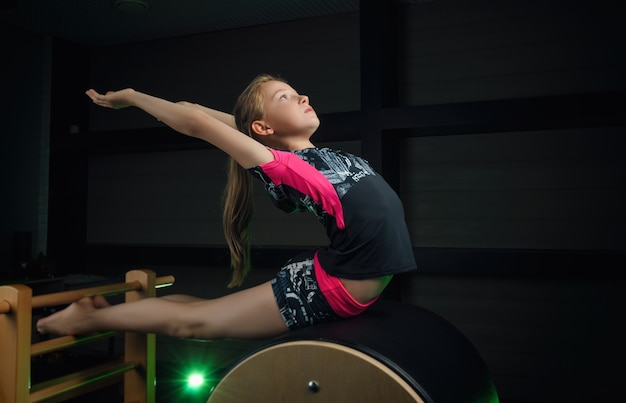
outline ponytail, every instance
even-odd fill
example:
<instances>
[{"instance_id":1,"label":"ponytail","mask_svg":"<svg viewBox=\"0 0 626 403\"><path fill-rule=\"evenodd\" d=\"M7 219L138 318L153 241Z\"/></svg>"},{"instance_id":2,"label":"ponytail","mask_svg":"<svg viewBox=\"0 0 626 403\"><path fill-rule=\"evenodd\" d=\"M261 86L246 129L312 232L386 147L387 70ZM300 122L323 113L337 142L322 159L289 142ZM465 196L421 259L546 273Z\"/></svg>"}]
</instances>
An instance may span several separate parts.
<instances>
[{"instance_id":1,"label":"ponytail","mask_svg":"<svg viewBox=\"0 0 626 403\"><path fill-rule=\"evenodd\" d=\"M250 174L238 164L232 157L229 164L229 173L224 195L223 212L223 225L224 233L230 252L230 265L233 270L232 278L228 286L229 288L240 286L248 273L250 269L250 249L249 228L253 213L252 194L252 184Z\"/></svg>"},{"instance_id":2,"label":"ponytail","mask_svg":"<svg viewBox=\"0 0 626 403\"><path fill-rule=\"evenodd\" d=\"M229 288L240 286L243 282L251 267L250 256L250 233L249 228L253 213L252 198L252 176L231 157L228 177L223 200L223 227L225 236L230 252L230 265L233 270L232 278L228 286ZM238 97L233 113L238 130L254 138L251 128L252 122L263 118L263 98L261 90L262 84L271 81L285 81L280 78L263 73L255 78Z\"/></svg>"}]
</instances>

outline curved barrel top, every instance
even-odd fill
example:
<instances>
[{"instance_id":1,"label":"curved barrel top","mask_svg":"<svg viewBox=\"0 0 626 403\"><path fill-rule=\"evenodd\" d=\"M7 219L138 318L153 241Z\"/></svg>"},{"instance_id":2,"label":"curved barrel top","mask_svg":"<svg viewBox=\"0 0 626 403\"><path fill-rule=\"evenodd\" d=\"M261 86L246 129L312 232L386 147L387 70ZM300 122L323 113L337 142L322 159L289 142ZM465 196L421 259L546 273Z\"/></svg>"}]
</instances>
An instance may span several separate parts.
<instances>
[{"instance_id":1,"label":"curved barrel top","mask_svg":"<svg viewBox=\"0 0 626 403\"><path fill-rule=\"evenodd\" d=\"M493 403L498 401L496 390L487 367L478 352L468 339L456 328L444 319L430 311L410 304L393 301L379 300L359 316L291 331L275 339L260 349L281 343L297 340L317 340L338 343L370 355L392 369L412 386L426 402L446 403L471 402Z\"/></svg>"}]
</instances>

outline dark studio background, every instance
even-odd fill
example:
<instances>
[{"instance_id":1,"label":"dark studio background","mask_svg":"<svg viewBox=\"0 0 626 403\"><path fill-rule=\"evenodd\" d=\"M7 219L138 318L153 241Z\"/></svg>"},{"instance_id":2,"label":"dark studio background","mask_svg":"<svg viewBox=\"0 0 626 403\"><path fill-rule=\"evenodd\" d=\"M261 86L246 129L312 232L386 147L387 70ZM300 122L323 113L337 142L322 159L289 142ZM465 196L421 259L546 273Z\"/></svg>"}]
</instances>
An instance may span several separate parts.
<instances>
[{"instance_id":1,"label":"dark studio background","mask_svg":"<svg viewBox=\"0 0 626 403\"><path fill-rule=\"evenodd\" d=\"M159 291L213 297L228 293L227 252L221 231L220 200L227 158L208 145L176 134L137 110L110 111L93 107L83 91L91 87L101 91L131 87L172 100L186 99L230 112L237 94L259 72L280 74L309 98L323 122L313 142L362 154L382 172L402 197L420 273L396 278L385 296L429 309L451 322L471 340L489 367L503 402L518 403L607 401L620 397L623 382L624 334L622 330L626 236L626 126L624 108L626 57L625 8L619 2L443 0L367 1L246 1L215 4L194 1L152 0L146 12L126 14L113 9L112 0L82 2L0 1L1 70L0 203L0 281L59 279L46 285L63 287L118 279L128 269L144 267L176 276L176 286ZM245 287L269 279L281 263L298 250L324 243L324 234L312 217L281 215L258 190L253 236L255 268ZM196 344L158 336L160 362L167 363L201 355L217 367L225 366L255 344L236 341Z\"/></svg>"}]
</instances>

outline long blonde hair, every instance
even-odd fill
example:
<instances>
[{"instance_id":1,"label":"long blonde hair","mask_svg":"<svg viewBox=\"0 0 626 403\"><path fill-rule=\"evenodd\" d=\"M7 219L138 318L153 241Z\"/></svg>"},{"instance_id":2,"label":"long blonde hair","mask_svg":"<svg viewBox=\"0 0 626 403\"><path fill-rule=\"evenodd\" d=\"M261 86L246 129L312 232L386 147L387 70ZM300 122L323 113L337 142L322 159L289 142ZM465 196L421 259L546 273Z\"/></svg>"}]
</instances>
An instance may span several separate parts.
<instances>
[{"instance_id":1,"label":"long blonde hair","mask_svg":"<svg viewBox=\"0 0 626 403\"><path fill-rule=\"evenodd\" d=\"M225 236L230 252L230 265L233 270L232 278L228 286L230 288L241 285L249 271L251 266L250 259L250 247L249 228L253 213L252 196L252 179L250 174L235 161L231 158L229 164L229 171L223 199L223 227ZM259 140L254 134L251 128L252 123L263 118L264 111L263 106L263 95L261 88L264 83L271 81L286 81L281 78L266 74L261 74L254 79L238 97L233 112L237 129L244 133Z\"/></svg>"}]
</instances>

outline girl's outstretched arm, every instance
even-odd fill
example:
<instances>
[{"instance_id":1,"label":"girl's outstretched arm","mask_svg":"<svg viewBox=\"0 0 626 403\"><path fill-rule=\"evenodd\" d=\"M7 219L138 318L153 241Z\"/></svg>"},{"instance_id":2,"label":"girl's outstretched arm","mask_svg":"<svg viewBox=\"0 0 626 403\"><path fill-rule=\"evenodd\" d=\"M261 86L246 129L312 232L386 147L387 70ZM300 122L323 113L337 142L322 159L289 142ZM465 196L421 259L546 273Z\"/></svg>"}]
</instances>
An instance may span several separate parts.
<instances>
[{"instance_id":1,"label":"girl's outstretched arm","mask_svg":"<svg viewBox=\"0 0 626 403\"><path fill-rule=\"evenodd\" d=\"M203 109L169 101L130 89L123 90L101 94L91 88L86 93L94 103L100 106L115 109L133 106L137 107L161 121L176 131L189 136L199 138L212 144L228 154L244 168L250 168L273 160L273 156L267 148L257 141L233 128L230 124L223 121L228 119L220 114L219 118Z\"/></svg>"},{"instance_id":2,"label":"girl's outstretched arm","mask_svg":"<svg viewBox=\"0 0 626 403\"><path fill-rule=\"evenodd\" d=\"M186 101L179 101L176 103L196 109L200 110L226 124L235 129L237 129L234 117L233 115L195 103L193 103Z\"/></svg>"}]
</instances>

